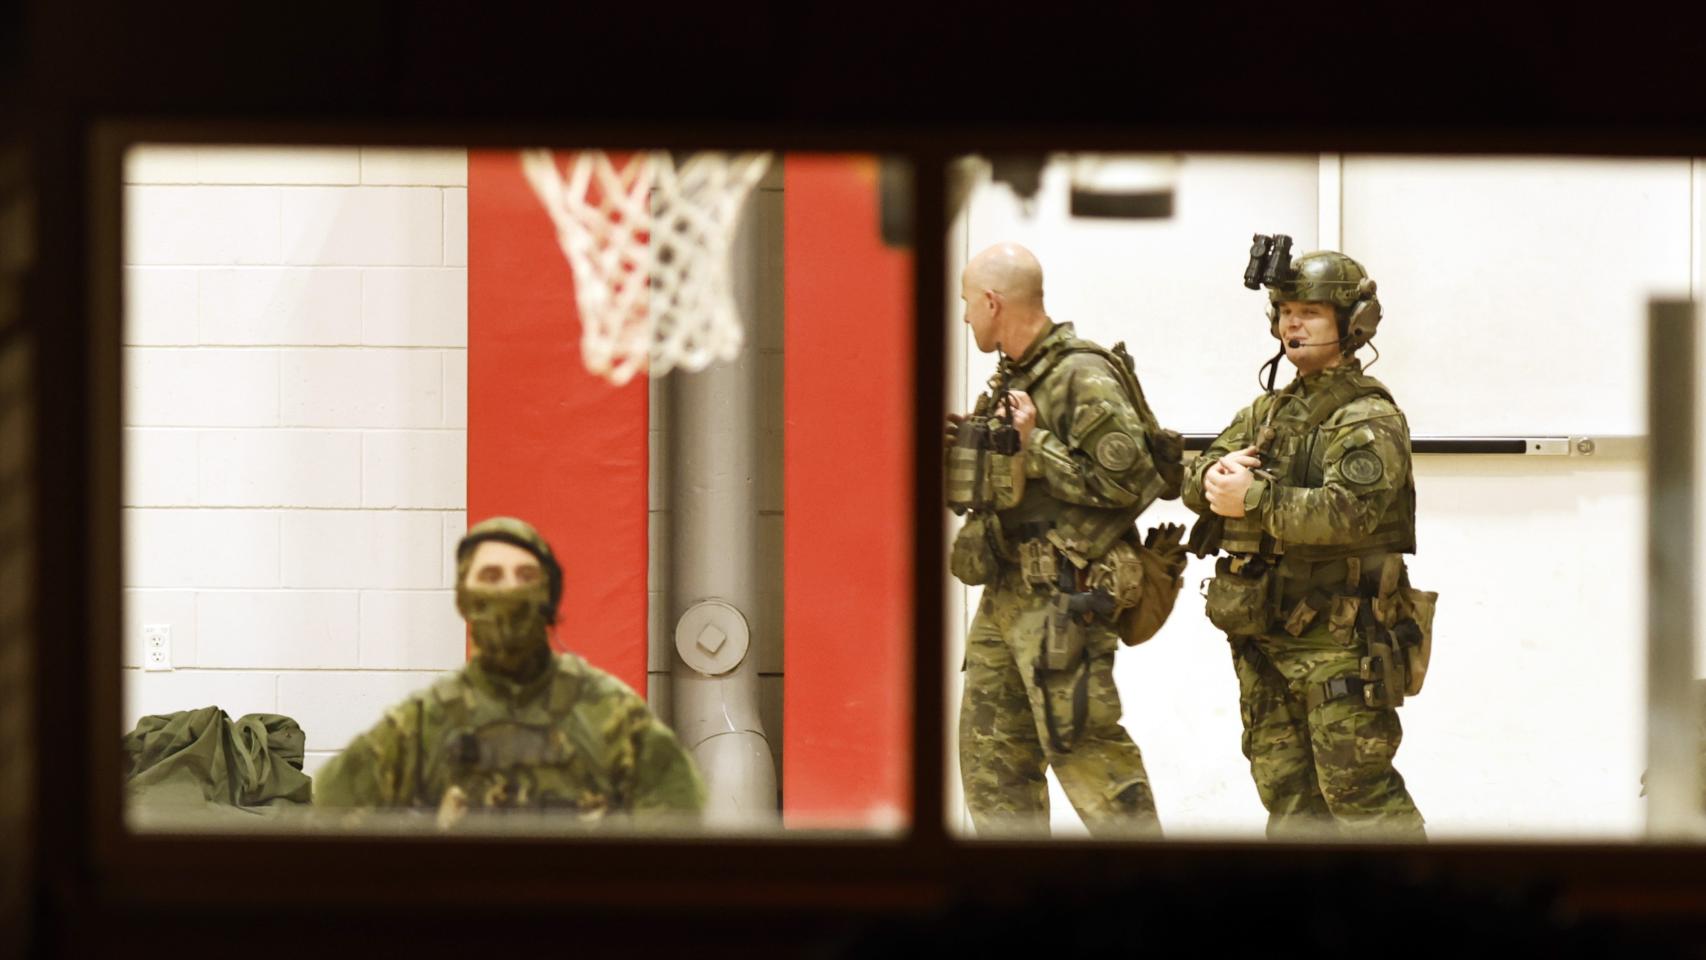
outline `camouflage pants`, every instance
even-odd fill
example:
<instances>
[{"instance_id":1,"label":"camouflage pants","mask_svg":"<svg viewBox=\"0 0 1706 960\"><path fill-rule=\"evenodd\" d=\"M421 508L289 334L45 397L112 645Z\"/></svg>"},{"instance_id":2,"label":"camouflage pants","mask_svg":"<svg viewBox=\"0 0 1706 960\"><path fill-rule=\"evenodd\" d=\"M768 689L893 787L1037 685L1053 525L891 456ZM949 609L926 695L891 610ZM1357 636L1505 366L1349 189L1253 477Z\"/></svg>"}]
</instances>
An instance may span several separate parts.
<instances>
[{"instance_id":1,"label":"camouflage pants","mask_svg":"<svg viewBox=\"0 0 1706 960\"><path fill-rule=\"evenodd\" d=\"M977 833L1047 832L1049 807L1045 770L1052 766L1067 797L1092 833L1156 835L1160 830L1153 797L1139 749L1120 724L1121 707L1111 672L1118 636L1100 621L1090 628L1087 660L1076 669L1048 673L1038 669L1049 610L1046 596L1009 581L985 587L983 602L969 630L959 729L960 772L966 798ZM1081 730L1074 726L1074 695L1082 696L1086 706Z\"/></svg>"},{"instance_id":2,"label":"camouflage pants","mask_svg":"<svg viewBox=\"0 0 1706 960\"><path fill-rule=\"evenodd\" d=\"M1232 638L1232 654L1240 689L1243 747L1260 797L1269 814L1267 833L1273 836L1327 829L1343 835L1392 834L1421 838L1424 822L1392 762L1403 733L1396 709L1368 707L1355 695L1327 701L1308 711L1308 688L1336 677L1357 675L1363 650L1348 631L1333 631L1324 623L1296 638L1284 633Z\"/></svg>"}]
</instances>

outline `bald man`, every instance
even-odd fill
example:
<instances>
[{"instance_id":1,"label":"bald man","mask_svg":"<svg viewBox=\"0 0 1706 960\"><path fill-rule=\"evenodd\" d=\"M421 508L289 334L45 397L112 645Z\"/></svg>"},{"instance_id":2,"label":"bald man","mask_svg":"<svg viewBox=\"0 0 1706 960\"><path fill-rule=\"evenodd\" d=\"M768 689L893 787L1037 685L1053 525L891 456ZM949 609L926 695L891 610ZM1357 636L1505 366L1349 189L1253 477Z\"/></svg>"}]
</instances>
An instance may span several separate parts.
<instances>
[{"instance_id":1,"label":"bald man","mask_svg":"<svg viewBox=\"0 0 1706 960\"><path fill-rule=\"evenodd\" d=\"M1076 337L1071 324L1053 322L1044 308L1042 268L1031 251L1005 242L976 254L962 273L965 319L980 352L998 352L1010 392L1006 407L1018 440L1016 453L1004 454L992 443L972 453L979 431L961 430L965 417L949 415L949 504L969 514L951 552L951 567L959 580L985 589L968 634L959 736L962 783L974 824L980 834L1047 830L1048 804L1045 771L1051 766L1071 803L1093 834L1155 834L1159 829L1154 800L1139 748L1120 724L1121 706L1112 675L1113 658L1137 595L1132 572L1140 568L1134 520L1157 497L1177 494L1177 467L1166 481L1152 449L1159 430L1122 347L1112 351ZM974 414L998 414L993 381ZM1184 556L1176 546L1167 556L1175 580Z\"/></svg>"}]
</instances>

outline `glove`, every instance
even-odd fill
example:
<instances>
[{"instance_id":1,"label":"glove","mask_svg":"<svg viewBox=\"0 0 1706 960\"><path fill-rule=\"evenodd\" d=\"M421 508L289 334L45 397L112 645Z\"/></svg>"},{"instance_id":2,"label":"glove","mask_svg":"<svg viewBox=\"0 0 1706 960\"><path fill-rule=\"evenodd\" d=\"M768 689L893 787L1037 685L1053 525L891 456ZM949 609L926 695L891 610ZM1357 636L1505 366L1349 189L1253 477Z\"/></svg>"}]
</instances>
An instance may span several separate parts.
<instances>
[{"instance_id":1,"label":"glove","mask_svg":"<svg viewBox=\"0 0 1706 960\"><path fill-rule=\"evenodd\" d=\"M1144 542L1145 547L1156 554L1163 563L1163 568L1172 578L1181 575L1186 565L1186 551L1182 543L1185 527L1179 524L1163 524L1149 529Z\"/></svg>"}]
</instances>

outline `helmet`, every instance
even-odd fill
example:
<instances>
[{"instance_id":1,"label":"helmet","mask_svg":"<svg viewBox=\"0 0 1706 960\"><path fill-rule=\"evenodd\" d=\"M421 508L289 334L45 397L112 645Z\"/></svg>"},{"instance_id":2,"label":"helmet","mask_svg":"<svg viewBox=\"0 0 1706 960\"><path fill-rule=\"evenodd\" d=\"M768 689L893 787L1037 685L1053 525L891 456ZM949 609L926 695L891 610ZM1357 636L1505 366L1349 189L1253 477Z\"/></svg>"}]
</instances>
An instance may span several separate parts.
<instances>
[{"instance_id":1,"label":"helmet","mask_svg":"<svg viewBox=\"0 0 1706 960\"><path fill-rule=\"evenodd\" d=\"M1278 304L1283 301L1318 301L1332 304L1338 316L1343 352L1348 355L1373 338L1381 317L1381 308L1376 293L1377 285L1361 264L1344 254L1333 251L1313 251L1302 255L1293 263L1289 278L1268 286L1270 331L1278 339Z\"/></svg>"},{"instance_id":2,"label":"helmet","mask_svg":"<svg viewBox=\"0 0 1706 960\"><path fill-rule=\"evenodd\" d=\"M458 586L465 581L474 550L479 543L489 540L502 541L529 551L538 559L547 576L549 603L546 613L547 623L554 623L563 590L563 572L549 544L533 526L517 518L501 516L486 519L469 529L459 542L456 549Z\"/></svg>"}]
</instances>

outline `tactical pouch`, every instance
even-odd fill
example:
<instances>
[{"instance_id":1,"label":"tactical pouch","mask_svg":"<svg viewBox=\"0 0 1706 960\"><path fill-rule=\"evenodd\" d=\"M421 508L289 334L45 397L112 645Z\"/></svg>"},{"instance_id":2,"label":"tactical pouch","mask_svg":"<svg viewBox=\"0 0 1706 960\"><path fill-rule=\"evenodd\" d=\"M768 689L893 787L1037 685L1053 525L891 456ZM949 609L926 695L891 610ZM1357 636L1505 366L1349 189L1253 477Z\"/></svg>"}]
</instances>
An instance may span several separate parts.
<instances>
[{"instance_id":1,"label":"tactical pouch","mask_svg":"<svg viewBox=\"0 0 1706 960\"><path fill-rule=\"evenodd\" d=\"M1086 585L1088 589L1101 589L1114 599L1114 617L1140 604L1142 599L1143 579L1143 564L1136 547L1129 540L1119 540L1103 555L1088 565Z\"/></svg>"},{"instance_id":2,"label":"tactical pouch","mask_svg":"<svg viewBox=\"0 0 1706 960\"><path fill-rule=\"evenodd\" d=\"M994 580L998 571L998 561L989 537L988 524L997 522L990 514L980 513L970 516L956 536L950 552L950 571L960 581L970 586L984 585Z\"/></svg>"},{"instance_id":3,"label":"tactical pouch","mask_svg":"<svg viewBox=\"0 0 1706 960\"><path fill-rule=\"evenodd\" d=\"M985 509L992 507L994 493L989 471L989 429L986 419L972 417L960 426L954 445L948 449L946 459L946 498L948 507L956 512Z\"/></svg>"},{"instance_id":4,"label":"tactical pouch","mask_svg":"<svg viewBox=\"0 0 1706 960\"><path fill-rule=\"evenodd\" d=\"M1044 539L1039 538L1023 541L1017 547L1022 577L1028 582L1037 585L1051 585L1056 583L1059 575L1059 556L1054 545Z\"/></svg>"},{"instance_id":5,"label":"tactical pouch","mask_svg":"<svg viewBox=\"0 0 1706 960\"><path fill-rule=\"evenodd\" d=\"M1332 604L1332 597L1323 590L1318 588L1312 590L1291 609L1282 628L1293 637L1300 637L1317 623L1321 615Z\"/></svg>"},{"instance_id":6,"label":"tactical pouch","mask_svg":"<svg viewBox=\"0 0 1706 960\"><path fill-rule=\"evenodd\" d=\"M1062 609L1066 598L1061 594L1057 599L1057 606L1047 617L1040 667L1043 671L1054 672L1069 670L1080 665L1083 660L1088 640L1088 629L1080 617Z\"/></svg>"},{"instance_id":7,"label":"tactical pouch","mask_svg":"<svg viewBox=\"0 0 1706 960\"><path fill-rule=\"evenodd\" d=\"M1115 628L1122 642L1130 647L1140 644L1154 636L1169 617L1183 584L1182 574L1186 561L1184 550L1179 541L1184 531L1182 526L1169 524L1151 529L1145 543L1121 542L1120 546L1129 546L1135 556L1139 580L1131 606L1118 615Z\"/></svg>"},{"instance_id":8,"label":"tactical pouch","mask_svg":"<svg viewBox=\"0 0 1706 960\"><path fill-rule=\"evenodd\" d=\"M1404 656L1395 639L1395 633L1384 628L1376 621L1373 605L1366 600L1358 606L1355 625L1357 633L1364 643L1365 654L1359 663L1359 678L1363 680L1362 699L1367 706L1375 708L1390 708L1402 705L1408 685Z\"/></svg>"},{"instance_id":9,"label":"tactical pouch","mask_svg":"<svg viewBox=\"0 0 1706 960\"><path fill-rule=\"evenodd\" d=\"M1401 606L1406 616L1393 631L1400 644L1405 662L1407 678L1405 689L1406 695L1416 695L1421 691L1431 656L1432 623L1438 592L1416 590L1405 585L1400 591Z\"/></svg>"},{"instance_id":10,"label":"tactical pouch","mask_svg":"<svg viewBox=\"0 0 1706 960\"><path fill-rule=\"evenodd\" d=\"M1207 581L1206 612L1212 624L1229 635L1244 636L1261 634L1267 630L1271 621L1270 598L1272 570L1261 564L1261 573L1251 577L1244 572L1231 572L1232 557L1221 557L1216 562L1216 575Z\"/></svg>"}]
</instances>

